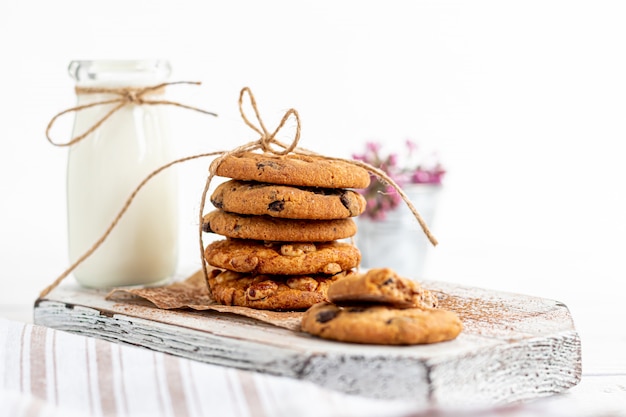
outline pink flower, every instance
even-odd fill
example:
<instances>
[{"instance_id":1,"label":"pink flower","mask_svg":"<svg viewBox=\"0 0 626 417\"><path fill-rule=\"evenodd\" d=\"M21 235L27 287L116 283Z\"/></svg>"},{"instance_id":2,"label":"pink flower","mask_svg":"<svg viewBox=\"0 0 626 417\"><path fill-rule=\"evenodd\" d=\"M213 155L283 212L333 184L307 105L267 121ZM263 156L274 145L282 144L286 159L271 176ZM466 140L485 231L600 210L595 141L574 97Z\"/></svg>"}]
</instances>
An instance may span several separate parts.
<instances>
[{"instance_id":1,"label":"pink flower","mask_svg":"<svg viewBox=\"0 0 626 417\"><path fill-rule=\"evenodd\" d=\"M366 158L365 155L359 154L352 154L352 158L356 160L366 162Z\"/></svg>"},{"instance_id":2,"label":"pink flower","mask_svg":"<svg viewBox=\"0 0 626 417\"><path fill-rule=\"evenodd\" d=\"M408 138L405 142L406 146L408 148L408 152L410 156L413 152L417 151L418 146L417 145L415 142L409 139Z\"/></svg>"},{"instance_id":3,"label":"pink flower","mask_svg":"<svg viewBox=\"0 0 626 417\"><path fill-rule=\"evenodd\" d=\"M394 153L395 154L390 154L387 159L387 164L390 168L392 167L396 167L398 164L398 155Z\"/></svg>"},{"instance_id":4,"label":"pink flower","mask_svg":"<svg viewBox=\"0 0 626 417\"><path fill-rule=\"evenodd\" d=\"M377 142L367 142L365 146L365 154L353 154L354 159L367 163L382 170L400 187L410 183L429 184L441 184L443 177L446 172L438 161L433 165L432 160L427 164L402 161L416 161L418 146L415 142L408 139L404 142L408 151L404 154L393 153L381 155L382 145ZM404 201L396 189L379 181L377 176L370 174L371 180L369 187L359 191L366 199L366 205L365 216L377 221L383 220L388 212L394 209Z\"/></svg>"},{"instance_id":5,"label":"pink flower","mask_svg":"<svg viewBox=\"0 0 626 417\"><path fill-rule=\"evenodd\" d=\"M413 183L429 183L430 181L430 174L425 171L419 170L415 172L414 172L412 177L411 179Z\"/></svg>"},{"instance_id":6,"label":"pink flower","mask_svg":"<svg viewBox=\"0 0 626 417\"><path fill-rule=\"evenodd\" d=\"M377 142L367 142L366 145L366 150L375 154L376 154L380 151L381 147L381 144Z\"/></svg>"}]
</instances>

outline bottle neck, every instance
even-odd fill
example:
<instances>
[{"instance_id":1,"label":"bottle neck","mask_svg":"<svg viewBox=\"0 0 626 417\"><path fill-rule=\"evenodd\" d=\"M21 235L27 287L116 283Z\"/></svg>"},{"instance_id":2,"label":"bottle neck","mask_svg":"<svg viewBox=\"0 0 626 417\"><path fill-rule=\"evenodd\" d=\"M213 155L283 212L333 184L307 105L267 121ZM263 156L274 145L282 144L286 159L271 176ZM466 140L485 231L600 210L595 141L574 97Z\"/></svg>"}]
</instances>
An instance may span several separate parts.
<instances>
[{"instance_id":1,"label":"bottle neck","mask_svg":"<svg viewBox=\"0 0 626 417\"><path fill-rule=\"evenodd\" d=\"M75 81L76 87L96 88L98 87L107 88L143 87L157 85L169 80L171 69L168 61L160 60L95 60L93 61L72 61L68 68L70 75Z\"/></svg>"}]
</instances>

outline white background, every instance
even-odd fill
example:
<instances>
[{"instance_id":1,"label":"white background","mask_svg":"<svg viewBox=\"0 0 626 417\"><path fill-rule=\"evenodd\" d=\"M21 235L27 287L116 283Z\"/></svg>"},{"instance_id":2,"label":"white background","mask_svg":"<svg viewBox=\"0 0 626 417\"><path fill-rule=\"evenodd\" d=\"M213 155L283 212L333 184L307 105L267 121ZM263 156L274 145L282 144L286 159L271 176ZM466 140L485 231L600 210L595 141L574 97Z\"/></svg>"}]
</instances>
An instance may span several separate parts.
<instances>
[{"instance_id":1,"label":"white background","mask_svg":"<svg viewBox=\"0 0 626 417\"><path fill-rule=\"evenodd\" d=\"M66 150L48 144L44 131L52 115L74 104L73 83L65 69L73 59L102 59L167 58L173 65L172 80L202 81L202 87L172 87L170 98L217 112L217 119L178 109L172 110L178 155L228 149L258 138L239 117L237 102L241 87L251 87L268 128L273 128L288 108L297 108L302 120L302 147L342 158L361 150L366 140L380 140L399 148L407 137L438 151L448 171L439 212L431 227L440 244L431 253L425 276L430 279L530 294L564 301L576 315L589 314L601 322L613 313L621 315L619 285L626 276L626 213L624 148L626 103L626 3L617 1L328 1L234 1L146 0L72 1L1 0L0 7L0 215L0 305L30 307L37 294L68 266L66 250L65 183ZM181 260L197 263L197 211L209 161L197 161L181 168ZM70 119L55 130L59 142L69 134Z\"/></svg>"}]
</instances>

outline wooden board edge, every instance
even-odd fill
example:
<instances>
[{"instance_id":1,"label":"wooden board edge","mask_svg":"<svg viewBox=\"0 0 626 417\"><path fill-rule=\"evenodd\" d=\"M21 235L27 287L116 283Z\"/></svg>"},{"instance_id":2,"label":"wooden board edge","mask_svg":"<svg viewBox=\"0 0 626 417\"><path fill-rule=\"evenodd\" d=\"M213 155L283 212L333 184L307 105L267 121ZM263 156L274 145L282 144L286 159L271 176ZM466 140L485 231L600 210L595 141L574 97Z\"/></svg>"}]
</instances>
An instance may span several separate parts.
<instances>
[{"instance_id":1,"label":"wooden board edge","mask_svg":"<svg viewBox=\"0 0 626 417\"><path fill-rule=\"evenodd\" d=\"M576 331L565 331L546 338L537 338L496 348L498 354L481 349L451 361L430 362L420 358L408 357L398 358L362 356L352 354L342 355L336 352L298 351L242 340L238 340L195 330L118 314L102 314L100 310L83 307L77 309L62 302L41 300L34 309L35 324L119 343L135 345L193 360L309 381L341 392L385 399L406 398L425 404L454 405L472 398L476 404L500 404L562 392L578 383L581 375L580 340ZM502 365L520 363L520 359L528 368L527 377L517 378L512 372L516 370ZM557 353L564 347L567 353L564 357ZM472 379L483 375L482 384ZM524 362L523 355L531 355ZM549 366L543 370L547 359Z\"/></svg>"}]
</instances>

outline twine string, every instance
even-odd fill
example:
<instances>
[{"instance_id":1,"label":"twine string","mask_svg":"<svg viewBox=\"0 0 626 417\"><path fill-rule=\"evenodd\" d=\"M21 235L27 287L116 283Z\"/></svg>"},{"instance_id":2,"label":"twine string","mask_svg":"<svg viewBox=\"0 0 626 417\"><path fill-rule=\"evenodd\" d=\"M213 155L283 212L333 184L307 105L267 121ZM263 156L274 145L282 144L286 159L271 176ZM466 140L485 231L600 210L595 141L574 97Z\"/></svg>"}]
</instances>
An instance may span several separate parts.
<instances>
[{"instance_id":1,"label":"twine string","mask_svg":"<svg viewBox=\"0 0 626 417\"><path fill-rule=\"evenodd\" d=\"M240 114L246 124L262 136L258 142L262 150L267 153L272 153L276 155L285 155L291 152L296 148L300 138L300 119L297 111L292 108L287 111L274 131L270 134L264 124L257 107L256 101L249 87L245 87L240 91L239 102L239 108ZM295 137L289 145L286 145L276 139L276 135L284 126L292 114L296 121L296 128ZM246 93L249 98L252 107L260 127L255 126L248 118L245 113L243 105L243 100ZM282 151L271 147L273 143L284 149Z\"/></svg>"},{"instance_id":2,"label":"twine string","mask_svg":"<svg viewBox=\"0 0 626 417\"><path fill-rule=\"evenodd\" d=\"M128 209L137 194L155 175L176 164L203 157L216 156L209 166L209 173L201 197L198 220L199 224L198 231L201 264L209 292L207 263L204 257L203 226L203 215L208 191L219 167L226 158L257 150L282 156L291 152L303 155L318 155L311 151L297 147L300 137L300 119L295 109L288 110L273 133L269 134L259 114L255 99L248 87L244 87L241 92L239 100L239 109L244 122L261 136L258 140L249 142L229 151L220 151L193 155L173 161L156 169L143 180L131 194L120 211L102 236L94 243L92 247L79 258L52 283L41 292L40 298L44 297L64 280L74 269L95 252L100 245L104 242ZM319 155L321 157L330 160L340 161L363 168L397 191L413 214L431 243L435 246L439 243L429 230L425 222L404 191L382 170L361 161L330 157ZM293 115L296 121L296 133L291 143L287 145L275 139L276 134L283 128L286 122ZM243 109L243 97L246 92L248 96L260 127L255 126L247 117ZM273 149L272 144L276 145L283 150Z\"/></svg>"},{"instance_id":3,"label":"twine string","mask_svg":"<svg viewBox=\"0 0 626 417\"><path fill-rule=\"evenodd\" d=\"M50 121L46 129L46 138L52 145L61 147L70 146L82 140L97 129L114 114L124 107L131 104L144 105L170 105L199 112L205 114L213 116L217 116L217 114L199 108L168 100L156 100L145 98L145 96L162 91L166 86L182 84L200 85L200 82L184 81L178 81L176 82L167 82L156 85L139 88L131 87L111 88L99 87L76 87L76 94L108 94L118 96L113 99L103 100L70 108L63 111L54 116ZM62 116L69 113L77 113L83 110L98 106L105 106L111 104L117 104L83 133L76 136L64 143L60 143L53 140L50 136L50 131L57 120Z\"/></svg>"}]
</instances>

